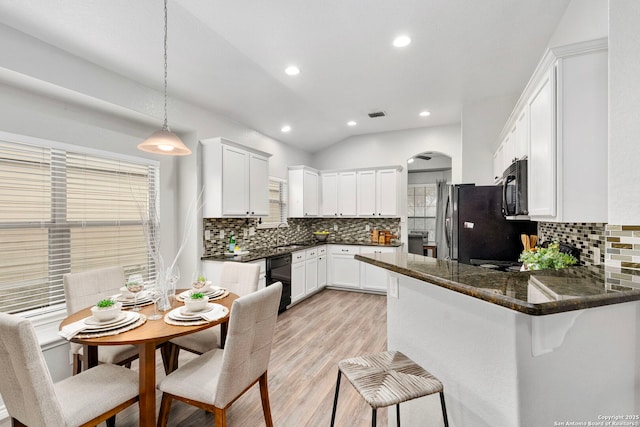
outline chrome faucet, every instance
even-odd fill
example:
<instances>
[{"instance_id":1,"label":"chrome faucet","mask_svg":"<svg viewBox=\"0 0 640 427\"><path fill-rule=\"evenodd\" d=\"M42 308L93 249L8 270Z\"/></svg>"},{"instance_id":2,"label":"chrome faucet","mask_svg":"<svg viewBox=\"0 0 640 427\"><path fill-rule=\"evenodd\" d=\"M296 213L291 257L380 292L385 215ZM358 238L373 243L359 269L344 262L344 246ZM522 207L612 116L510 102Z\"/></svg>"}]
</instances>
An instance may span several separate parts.
<instances>
[{"instance_id":1,"label":"chrome faucet","mask_svg":"<svg viewBox=\"0 0 640 427\"><path fill-rule=\"evenodd\" d=\"M279 247L280 245L279 241L280 239L281 233L278 232L281 225L286 226L287 226L287 224L283 222L281 223L279 223L276 227L276 247Z\"/></svg>"}]
</instances>

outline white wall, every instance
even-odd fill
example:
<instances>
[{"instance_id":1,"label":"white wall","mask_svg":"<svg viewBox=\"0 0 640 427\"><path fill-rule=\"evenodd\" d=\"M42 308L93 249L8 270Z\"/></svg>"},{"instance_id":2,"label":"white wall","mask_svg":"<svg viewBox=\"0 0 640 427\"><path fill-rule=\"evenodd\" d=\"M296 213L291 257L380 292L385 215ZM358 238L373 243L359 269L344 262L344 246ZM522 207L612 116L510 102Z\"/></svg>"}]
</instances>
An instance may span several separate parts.
<instances>
[{"instance_id":1,"label":"white wall","mask_svg":"<svg viewBox=\"0 0 640 427\"><path fill-rule=\"evenodd\" d=\"M451 182L451 170L436 171L414 172L408 173L408 184L435 184L439 180L446 180L447 182Z\"/></svg>"},{"instance_id":2,"label":"white wall","mask_svg":"<svg viewBox=\"0 0 640 427\"><path fill-rule=\"evenodd\" d=\"M549 47L555 47L583 41L607 37L608 33L608 0L573 0L568 6L548 44Z\"/></svg>"},{"instance_id":3,"label":"white wall","mask_svg":"<svg viewBox=\"0 0 640 427\"><path fill-rule=\"evenodd\" d=\"M609 8L609 147L608 168L609 172L608 185L608 215L610 224L621 225L640 225L640 193L638 161L640 157L640 144L638 140L640 132L640 58L640 3L636 0L611 0Z\"/></svg>"},{"instance_id":4,"label":"white wall","mask_svg":"<svg viewBox=\"0 0 640 427\"><path fill-rule=\"evenodd\" d=\"M463 105L461 124L462 128L462 182L469 183L475 183L479 185L493 185L493 154L499 145L498 137L515 105L520 93L506 96L487 98L477 102Z\"/></svg>"}]
</instances>

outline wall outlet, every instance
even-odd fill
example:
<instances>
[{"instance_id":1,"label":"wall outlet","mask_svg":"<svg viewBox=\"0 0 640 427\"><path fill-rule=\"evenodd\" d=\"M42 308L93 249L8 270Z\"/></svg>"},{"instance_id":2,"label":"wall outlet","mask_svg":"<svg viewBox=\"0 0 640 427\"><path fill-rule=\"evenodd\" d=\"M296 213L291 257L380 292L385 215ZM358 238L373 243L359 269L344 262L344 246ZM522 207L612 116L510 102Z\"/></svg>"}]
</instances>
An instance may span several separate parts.
<instances>
[{"instance_id":1,"label":"wall outlet","mask_svg":"<svg viewBox=\"0 0 640 427\"><path fill-rule=\"evenodd\" d=\"M225 234L224 230L220 230L219 235L219 239L221 239L221 240L225 238Z\"/></svg>"},{"instance_id":2,"label":"wall outlet","mask_svg":"<svg viewBox=\"0 0 640 427\"><path fill-rule=\"evenodd\" d=\"M297 225L297 232L301 231L300 230L300 225Z\"/></svg>"},{"instance_id":3,"label":"wall outlet","mask_svg":"<svg viewBox=\"0 0 640 427\"><path fill-rule=\"evenodd\" d=\"M254 236L256 234L256 230L255 227L250 227L249 230L249 236Z\"/></svg>"},{"instance_id":4,"label":"wall outlet","mask_svg":"<svg viewBox=\"0 0 640 427\"><path fill-rule=\"evenodd\" d=\"M390 275L388 285L389 283L389 296L393 297L394 298L398 298L398 278Z\"/></svg>"},{"instance_id":5,"label":"wall outlet","mask_svg":"<svg viewBox=\"0 0 640 427\"><path fill-rule=\"evenodd\" d=\"M368 224L366 225L365 226L365 231L368 231L366 232L370 231L370 225Z\"/></svg>"},{"instance_id":6,"label":"wall outlet","mask_svg":"<svg viewBox=\"0 0 640 427\"><path fill-rule=\"evenodd\" d=\"M593 265L600 265L601 263L601 257L600 248L598 247L593 247L593 255L594 259L593 261Z\"/></svg>"},{"instance_id":7,"label":"wall outlet","mask_svg":"<svg viewBox=\"0 0 640 427\"><path fill-rule=\"evenodd\" d=\"M249 231L246 227L244 230L243 228L243 238L246 239L247 239L249 235Z\"/></svg>"},{"instance_id":8,"label":"wall outlet","mask_svg":"<svg viewBox=\"0 0 640 427\"><path fill-rule=\"evenodd\" d=\"M333 230L336 231L338 231L338 225L336 224L333 225Z\"/></svg>"},{"instance_id":9,"label":"wall outlet","mask_svg":"<svg viewBox=\"0 0 640 427\"><path fill-rule=\"evenodd\" d=\"M205 230L204 235L205 240L211 240L211 234L210 230Z\"/></svg>"}]
</instances>

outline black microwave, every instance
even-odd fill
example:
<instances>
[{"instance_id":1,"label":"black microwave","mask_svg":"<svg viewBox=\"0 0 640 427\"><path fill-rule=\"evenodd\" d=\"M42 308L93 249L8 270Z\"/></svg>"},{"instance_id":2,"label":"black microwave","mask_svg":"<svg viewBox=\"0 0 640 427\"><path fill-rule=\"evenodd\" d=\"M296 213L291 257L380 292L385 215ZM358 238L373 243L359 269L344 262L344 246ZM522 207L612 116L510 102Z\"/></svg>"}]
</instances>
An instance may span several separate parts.
<instances>
[{"instance_id":1,"label":"black microwave","mask_svg":"<svg viewBox=\"0 0 640 427\"><path fill-rule=\"evenodd\" d=\"M527 159L514 161L505 171L503 175L502 194L502 212L505 217L524 215L528 215L527 196Z\"/></svg>"}]
</instances>

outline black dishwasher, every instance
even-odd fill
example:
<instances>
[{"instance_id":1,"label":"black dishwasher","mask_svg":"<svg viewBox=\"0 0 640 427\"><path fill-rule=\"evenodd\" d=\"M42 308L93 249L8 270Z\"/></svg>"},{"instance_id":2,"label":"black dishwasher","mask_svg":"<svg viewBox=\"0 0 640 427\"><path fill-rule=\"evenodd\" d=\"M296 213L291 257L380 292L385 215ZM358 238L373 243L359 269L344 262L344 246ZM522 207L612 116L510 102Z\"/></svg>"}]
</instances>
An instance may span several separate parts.
<instances>
[{"instance_id":1,"label":"black dishwasher","mask_svg":"<svg viewBox=\"0 0 640 427\"><path fill-rule=\"evenodd\" d=\"M291 304L291 253L269 256L266 261L266 285L268 286L278 281L282 282L283 288L279 309L279 314L286 310L287 306Z\"/></svg>"}]
</instances>

